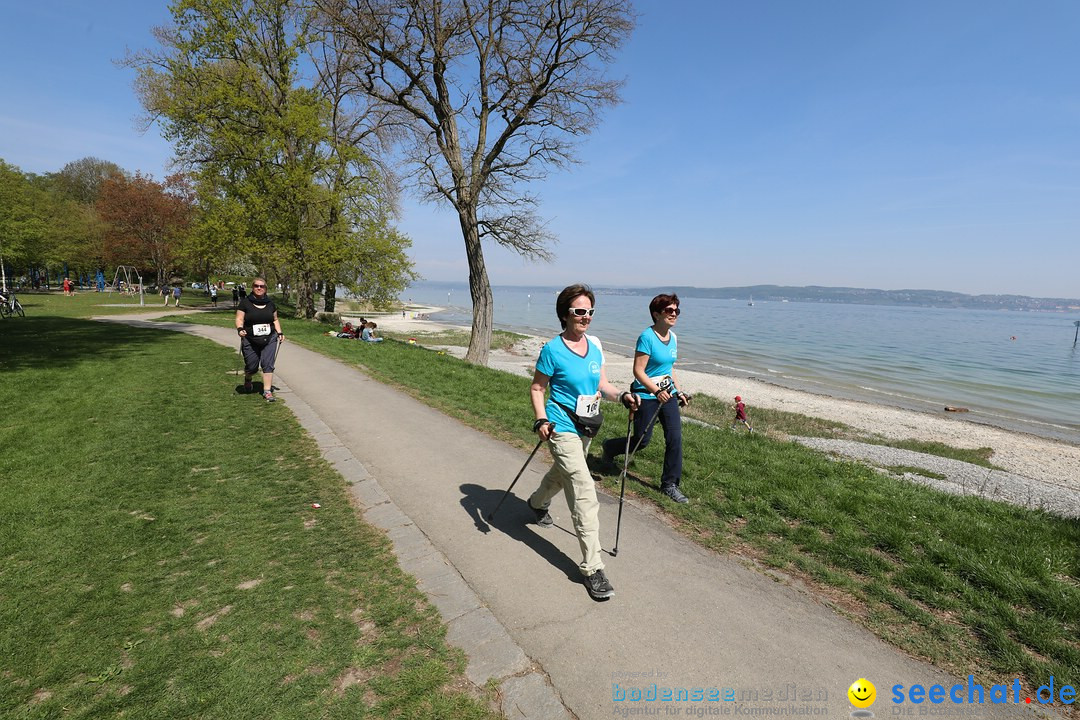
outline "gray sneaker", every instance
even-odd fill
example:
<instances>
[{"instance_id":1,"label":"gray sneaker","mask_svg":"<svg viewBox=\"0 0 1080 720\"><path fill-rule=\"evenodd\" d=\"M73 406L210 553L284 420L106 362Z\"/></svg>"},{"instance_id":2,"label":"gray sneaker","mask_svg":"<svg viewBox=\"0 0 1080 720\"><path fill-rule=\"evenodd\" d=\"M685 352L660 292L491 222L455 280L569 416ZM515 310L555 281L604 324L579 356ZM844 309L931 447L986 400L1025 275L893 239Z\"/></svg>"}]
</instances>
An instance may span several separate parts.
<instances>
[{"instance_id":1,"label":"gray sneaker","mask_svg":"<svg viewBox=\"0 0 1080 720\"><path fill-rule=\"evenodd\" d=\"M535 522L539 527L547 529L553 526L553 519L547 509L539 509L533 508L530 504L530 509L532 509L535 514Z\"/></svg>"},{"instance_id":2,"label":"gray sneaker","mask_svg":"<svg viewBox=\"0 0 1080 720\"><path fill-rule=\"evenodd\" d=\"M678 486L674 485L670 485L661 487L661 492L673 501L680 504L688 504L690 501L680 490Z\"/></svg>"},{"instance_id":3,"label":"gray sneaker","mask_svg":"<svg viewBox=\"0 0 1080 720\"><path fill-rule=\"evenodd\" d=\"M584 578L584 583L590 596L594 599L598 600L611 598L614 594L614 589L601 569Z\"/></svg>"}]
</instances>

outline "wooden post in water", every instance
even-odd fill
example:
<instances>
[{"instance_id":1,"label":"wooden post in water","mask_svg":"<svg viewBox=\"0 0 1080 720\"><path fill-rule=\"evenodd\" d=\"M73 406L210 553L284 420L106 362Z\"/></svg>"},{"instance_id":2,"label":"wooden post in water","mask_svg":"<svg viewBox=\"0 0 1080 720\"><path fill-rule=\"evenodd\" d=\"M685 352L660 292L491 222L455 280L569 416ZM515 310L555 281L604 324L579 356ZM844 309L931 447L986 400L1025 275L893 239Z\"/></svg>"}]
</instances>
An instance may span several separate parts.
<instances>
[{"instance_id":1,"label":"wooden post in water","mask_svg":"<svg viewBox=\"0 0 1080 720\"><path fill-rule=\"evenodd\" d=\"M1074 334L1074 347L1077 343L1077 337L1080 336L1080 321L1074 321L1074 325L1078 328Z\"/></svg>"}]
</instances>

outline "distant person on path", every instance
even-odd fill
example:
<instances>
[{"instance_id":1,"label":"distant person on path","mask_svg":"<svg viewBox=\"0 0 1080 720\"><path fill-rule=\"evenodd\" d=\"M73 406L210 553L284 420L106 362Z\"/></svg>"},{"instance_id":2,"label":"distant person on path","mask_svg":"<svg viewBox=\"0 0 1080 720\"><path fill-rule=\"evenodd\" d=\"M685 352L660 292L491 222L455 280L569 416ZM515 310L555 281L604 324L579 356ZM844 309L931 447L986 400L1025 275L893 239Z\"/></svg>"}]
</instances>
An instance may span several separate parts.
<instances>
[{"instance_id":1,"label":"distant person on path","mask_svg":"<svg viewBox=\"0 0 1080 720\"><path fill-rule=\"evenodd\" d=\"M552 499L561 489L569 508L582 555L579 565L585 586L591 597L598 600L613 597L614 589L605 575L599 538L599 503L586 460L588 445L598 429L600 399L621 400L628 408L637 409L638 398L630 392L621 392L607 380L601 343L596 337L586 334L592 319L595 295L586 285L572 285L562 290L557 299L555 311L564 331L543 346L540 352L530 389L530 397L535 417L534 430L547 445L554 463L528 501L540 528L550 528L554 522L548 510Z\"/></svg>"},{"instance_id":2,"label":"distant person on path","mask_svg":"<svg viewBox=\"0 0 1080 720\"><path fill-rule=\"evenodd\" d=\"M649 443L657 420L664 431L665 451L661 481L661 492L676 503L685 504L690 501L681 491L682 462L681 407L689 404L689 396L678 391L678 384L673 367L678 357L677 336L673 329L681 313L679 297L675 293L656 295L650 303L649 310L653 323L641 333L636 343L631 391L640 396L642 410L635 414L633 435L630 440L631 452L645 448ZM625 438L615 437L603 443L603 460L610 464L626 450Z\"/></svg>"},{"instance_id":3,"label":"distant person on path","mask_svg":"<svg viewBox=\"0 0 1080 720\"><path fill-rule=\"evenodd\" d=\"M749 433L753 433L754 431L747 417L745 404L742 400L741 396L734 396L735 403L733 407L735 411L735 418L731 426L731 430L736 430L738 424L741 423L748 429Z\"/></svg>"},{"instance_id":4,"label":"distant person on path","mask_svg":"<svg viewBox=\"0 0 1080 720\"><path fill-rule=\"evenodd\" d=\"M169 301L171 294L171 288L167 285L163 284L160 289L160 293L164 299L164 306L167 307L169 303Z\"/></svg>"},{"instance_id":5,"label":"distant person on path","mask_svg":"<svg viewBox=\"0 0 1080 720\"><path fill-rule=\"evenodd\" d=\"M70 296L70 281L66 276L62 282L62 287L64 296Z\"/></svg>"},{"instance_id":6,"label":"distant person on path","mask_svg":"<svg viewBox=\"0 0 1080 720\"><path fill-rule=\"evenodd\" d=\"M384 338L376 337L377 324L372 321L367 323L361 332L361 339L366 342L383 342Z\"/></svg>"},{"instance_id":7,"label":"distant person on path","mask_svg":"<svg viewBox=\"0 0 1080 720\"><path fill-rule=\"evenodd\" d=\"M178 284L173 287L172 293L174 301L174 307L180 307L180 300L182 292L182 288L181 284Z\"/></svg>"},{"instance_id":8,"label":"distant person on path","mask_svg":"<svg viewBox=\"0 0 1080 720\"><path fill-rule=\"evenodd\" d=\"M235 309L238 305L239 296L239 292L238 287L234 284L232 291L233 306Z\"/></svg>"},{"instance_id":9,"label":"distant person on path","mask_svg":"<svg viewBox=\"0 0 1080 720\"><path fill-rule=\"evenodd\" d=\"M218 289L216 284L209 284L209 290L211 302L214 307L217 307L218 293Z\"/></svg>"},{"instance_id":10,"label":"distant person on path","mask_svg":"<svg viewBox=\"0 0 1080 720\"><path fill-rule=\"evenodd\" d=\"M263 396L267 402L275 402L272 384L274 365L278 344L284 338L274 302L268 295L266 281L262 278L256 278L253 282L253 291L251 295L240 300L235 317L235 323L238 334L241 338L241 352L245 362L244 391L249 392L253 391L252 376L261 366L263 382Z\"/></svg>"}]
</instances>

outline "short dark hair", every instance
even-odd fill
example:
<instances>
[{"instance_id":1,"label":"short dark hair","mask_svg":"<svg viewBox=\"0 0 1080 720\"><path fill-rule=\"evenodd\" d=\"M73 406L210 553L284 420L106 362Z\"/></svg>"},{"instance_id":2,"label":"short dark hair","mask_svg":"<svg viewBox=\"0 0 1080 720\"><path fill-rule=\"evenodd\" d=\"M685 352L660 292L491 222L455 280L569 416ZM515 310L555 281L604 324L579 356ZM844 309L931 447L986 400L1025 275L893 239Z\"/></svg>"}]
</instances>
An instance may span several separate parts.
<instances>
[{"instance_id":1,"label":"short dark hair","mask_svg":"<svg viewBox=\"0 0 1080 720\"><path fill-rule=\"evenodd\" d=\"M670 294L660 294L654 297L650 303L649 307L651 316L661 313L666 307L673 303L679 308L680 301L676 293Z\"/></svg>"},{"instance_id":2,"label":"short dark hair","mask_svg":"<svg viewBox=\"0 0 1080 720\"><path fill-rule=\"evenodd\" d=\"M571 303L578 297L583 295L588 297L593 306L595 306L595 295L589 286L582 284L574 284L563 289L557 298L556 307L557 316L563 329L565 329Z\"/></svg>"}]
</instances>

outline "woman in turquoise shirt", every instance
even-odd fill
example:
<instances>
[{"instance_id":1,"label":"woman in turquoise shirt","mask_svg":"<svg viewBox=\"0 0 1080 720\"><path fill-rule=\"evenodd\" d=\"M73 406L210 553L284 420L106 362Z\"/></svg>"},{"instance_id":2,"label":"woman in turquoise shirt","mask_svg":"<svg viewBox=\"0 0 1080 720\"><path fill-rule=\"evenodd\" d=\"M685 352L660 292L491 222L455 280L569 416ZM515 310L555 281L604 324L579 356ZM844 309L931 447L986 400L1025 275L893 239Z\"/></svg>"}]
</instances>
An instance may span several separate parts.
<instances>
[{"instance_id":1,"label":"woman in turquoise shirt","mask_svg":"<svg viewBox=\"0 0 1080 720\"><path fill-rule=\"evenodd\" d=\"M530 390L530 397L535 416L534 430L548 445L554 464L528 502L539 526L545 528L554 525L548 509L553 498L561 489L569 507L582 554L579 568L590 596L598 600L613 597L614 591L604 572L599 537L598 502L593 481L586 462L586 454L591 438L579 423L598 416L601 397L622 401L629 409L637 408L637 399L631 392L621 392L606 379L602 346L597 338L586 334L594 312L595 295L587 285L573 285L564 289L557 298L555 310L564 332L545 344L540 353Z\"/></svg>"},{"instance_id":2,"label":"woman in turquoise shirt","mask_svg":"<svg viewBox=\"0 0 1080 720\"><path fill-rule=\"evenodd\" d=\"M664 431L665 451L661 482L661 492L676 503L688 503L689 499L681 492L682 457L681 416L680 407L689 403L689 396L679 392L673 367L678 357L677 336L673 329L681 312L679 298L675 293L658 295L651 300L649 308L654 323L642 332L637 341L634 360L634 380L630 389L640 396L642 410L634 415L634 434L630 441L631 450L645 448L650 442L655 421L658 420ZM625 451L625 440L613 437L603 444L603 459L609 463Z\"/></svg>"}]
</instances>

